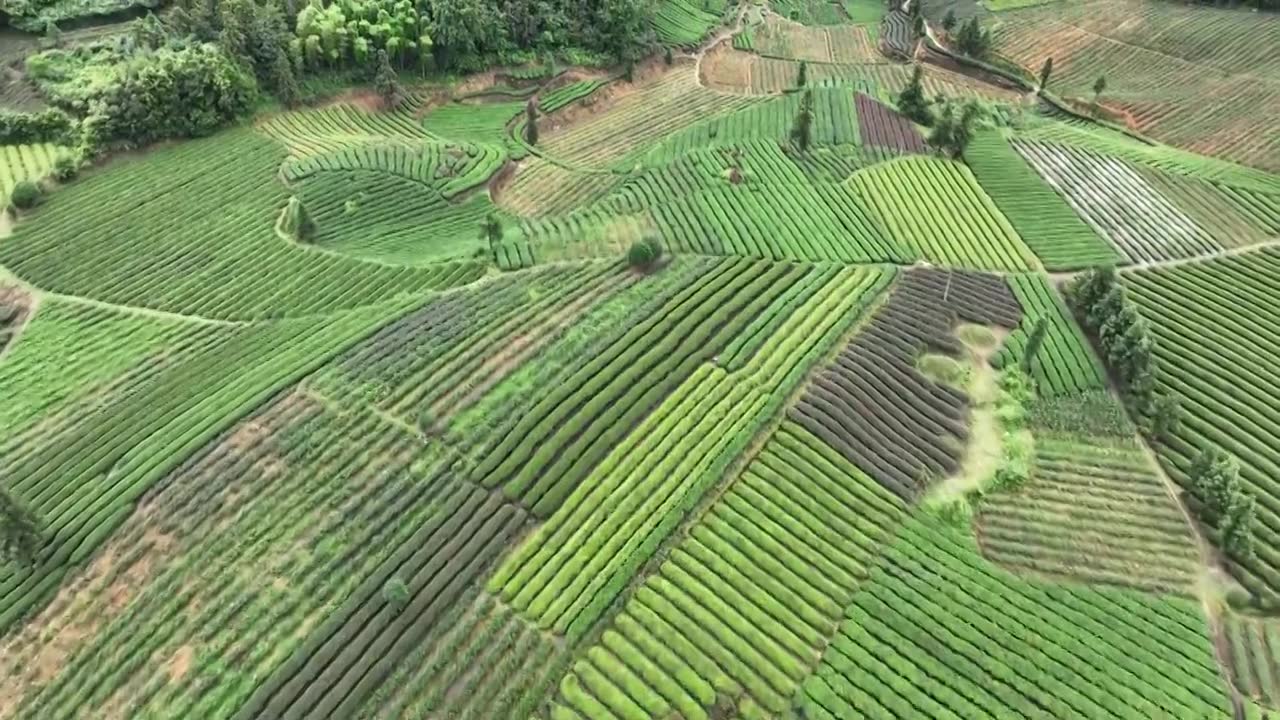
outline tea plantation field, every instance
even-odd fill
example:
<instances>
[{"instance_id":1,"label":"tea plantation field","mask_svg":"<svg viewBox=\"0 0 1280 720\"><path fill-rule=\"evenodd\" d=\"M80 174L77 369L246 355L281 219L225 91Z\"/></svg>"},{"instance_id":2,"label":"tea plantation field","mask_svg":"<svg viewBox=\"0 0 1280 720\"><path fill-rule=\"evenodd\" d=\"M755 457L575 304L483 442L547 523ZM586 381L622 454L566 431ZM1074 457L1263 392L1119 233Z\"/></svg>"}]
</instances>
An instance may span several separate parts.
<instances>
[{"instance_id":1,"label":"tea plantation field","mask_svg":"<svg viewBox=\"0 0 1280 720\"><path fill-rule=\"evenodd\" d=\"M327 74L316 100L291 109L266 100L241 122L198 137L88 156L67 137L0 143L0 714L0 720L424 718L598 720L1098 718L1112 720L1280 719L1280 14L1155 0L863 2L660 0L644 18L645 53L620 65L588 52L534 54L484 73L434 73L397 59L401 96L387 104L364 76ZM60 39L48 33L3 56L2 77L21 85L24 54ZM144 43L147 21L85 36ZM31 17L80 17L67 3L42 3ZM976 22L989 47L968 49L960 22ZM11 125L0 93L0 139L28 132ZM304 16L324 24L340 3L322 2ZM328 74L329 46L300 50Z\"/></svg>"}]
</instances>

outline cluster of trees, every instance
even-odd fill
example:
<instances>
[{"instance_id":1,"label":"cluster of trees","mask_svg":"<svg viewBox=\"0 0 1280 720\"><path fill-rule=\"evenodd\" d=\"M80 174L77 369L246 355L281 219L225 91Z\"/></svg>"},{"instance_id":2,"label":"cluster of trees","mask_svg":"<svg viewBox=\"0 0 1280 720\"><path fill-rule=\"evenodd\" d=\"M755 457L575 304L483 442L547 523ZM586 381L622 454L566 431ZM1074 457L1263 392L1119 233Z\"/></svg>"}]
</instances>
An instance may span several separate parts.
<instances>
[{"instance_id":1,"label":"cluster of trees","mask_svg":"<svg viewBox=\"0 0 1280 720\"><path fill-rule=\"evenodd\" d=\"M1093 269L1079 277L1067 288L1067 299L1084 325L1095 337L1109 365L1114 371L1130 404L1145 421L1147 430L1157 437L1166 437L1177 430L1180 410L1176 396L1156 394L1157 361L1154 354L1156 342L1147 321L1140 316L1136 306L1127 297L1113 267Z\"/></svg>"},{"instance_id":2,"label":"cluster of trees","mask_svg":"<svg viewBox=\"0 0 1280 720\"><path fill-rule=\"evenodd\" d=\"M257 100L258 90L253 78L217 48L206 43L178 49L162 48L147 55L145 62L130 66L113 82L98 89L90 100L89 111L83 123L83 137L86 145L97 148L118 140L132 144L144 144L165 138L207 135L248 112Z\"/></svg>"},{"instance_id":3,"label":"cluster of trees","mask_svg":"<svg viewBox=\"0 0 1280 720\"><path fill-rule=\"evenodd\" d=\"M279 54L289 57L297 70L323 71L344 68L363 68L372 76L381 50L401 70L411 67L471 71L508 59L521 52L554 52L576 47L626 61L636 60L653 42L648 6L640 0L506 0L495 2L472 0L316 0L273 0L261 5L249 0L179 0L174 28L207 41L217 38L234 56L249 59L258 70L260 81L272 78Z\"/></svg>"},{"instance_id":4,"label":"cluster of trees","mask_svg":"<svg viewBox=\"0 0 1280 720\"><path fill-rule=\"evenodd\" d=\"M1253 557L1252 530L1255 512L1255 498L1241 487L1238 462L1218 448L1212 447L1199 453L1190 466L1189 475L1191 486L1200 501L1199 510L1202 520L1217 531L1219 543L1223 550L1239 561L1247 561Z\"/></svg>"},{"instance_id":5,"label":"cluster of trees","mask_svg":"<svg viewBox=\"0 0 1280 720\"><path fill-rule=\"evenodd\" d=\"M0 145L15 145L51 142L66 144L73 138L74 123L66 113L56 109L51 109L35 113L0 112Z\"/></svg>"},{"instance_id":6,"label":"cluster of trees","mask_svg":"<svg viewBox=\"0 0 1280 720\"><path fill-rule=\"evenodd\" d=\"M926 96L922 83L922 69L918 64L913 67L912 78L896 98L899 111L914 122L932 128L926 140L929 145L952 158L960 158L971 141L980 121L987 115L985 108L976 100L958 101L939 96L931 100Z\"/></svg>"},{"instance_id":7,"label":"cluster of trees","mask_svg":"<svg viewBox=\"0 0 1280 720\"><path fill-rule=\"evenodd\" d=\"M111 41L69 51L55 48L30 58L27 67L34 80L61 83L75 92L51 99L84 121L77 126L65 115L0 115L0 138L10 141L72 132L89 154L112 144L140 145L163 138L205 135L252 110L262 89L272 92L288 107L302 101L299 78L304 74L354 69L365 74L390 105L402 98L396 66L470 71L491 63L526 59L533 53L580 49L633 63L654 44L644 0L498 0L309 0L179 0L162 21L151 14L137 21L129 34ZM103 67L112 69L103 82Z\"/></svg>"},{"instance_id":8,"label":"cluster of trees","mask_svg":"<svg viewBox=\"0 0 1280 720\"><path fill-rule=\"evenodd\" d=\"M51 102L80 121L30 116L24 122L44 128L61 128L62 142L78 145L83 153L90 155L115 144L140 145L164 138L206 135L249 111L258 100L258 84L250 67L236 60L218 44L189 36L179 37L152 15L135 22L130 33L109 40L69 50L55 48L27 58L27 75L42 87Z\"/></svg>"},{"instance_id":9,"label":"cluster of trees","mask_svg":"<svg viewBox=\"0 0 1280 720\"><path fill-rule=\"evenodd\" d=\"M958 30L954 35L954 42L958 50L965 54L975 58L984 58L990 50L992 43L990 30L982 27L977 17L973 17L960 25Z\"/></svg>"}]
</instances>

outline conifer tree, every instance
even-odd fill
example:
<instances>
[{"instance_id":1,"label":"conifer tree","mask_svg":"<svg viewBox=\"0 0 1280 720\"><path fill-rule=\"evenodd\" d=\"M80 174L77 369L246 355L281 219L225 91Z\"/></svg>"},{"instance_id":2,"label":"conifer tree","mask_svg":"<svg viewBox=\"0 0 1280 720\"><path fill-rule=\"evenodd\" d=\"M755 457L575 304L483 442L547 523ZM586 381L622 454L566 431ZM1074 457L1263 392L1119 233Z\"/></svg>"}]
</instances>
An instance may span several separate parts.
<instances>
[{"instance_id":1,"label":"conifer tree","mask_svg":"<svg viewBox=\"0 0 1280 720\"><path fill-rule=\"evenodd\" d=\"M911 79L898 96L897 103L899 110L906 116L915 122L927 126L932 125L934 118L929 109L929 103L925 95L922 84L922 69L917 63L913 69Z\"/></svg>"},{"instance_id":2,"label":"conifer tree","mask_svg":"<svg viewBox=\"0 0 1280 720\"><path fill-rule=\"evenodd\" d=\"M1039 88L1038 92L1044 92L1047 88L1048 83L1052 69L1053 61L1052 57L1047 57L1042 67L1039 78Z\"/></svg>"},{"instance_id":3,"label":"conifer tree","mask_svg":"<svg viewBox=\"0 0 1280 720\"><path fill-rule=\"evenodd\" d=\"M537 123L538 117L536 98L530 98L526 105L526 119L524 132L525 140L530 146L536 145L538 138L538 127Z\"/></svg>"},{"instance_id":4,"label":"conifer tree","mask_svg":"<svg viewBox=\"0 0 1280 720\"><path fill-rule=\"evenodd\" d=\"M375 89L383 101L384 107L393 108L400 104L403 94L397 75L390 64L388 55L385 50L379 50L377 54L374 82Z\"/></svg>"},{"instance_id":5,"label":"conifer tree","mask_svg":"<svg viewBox=\"0 0 1280 720\"><path fill-rule=\"evenodd\" d=\"M294 72L293 67L284 51L277 52L272 67L272 79L277 97L284 106L291 108L296 107L301 100L301 93Z\"/></svg>"},{"instance_id":6,"label":"conifer tree","mask_svg":"<svg viewBox=\"0 0 1280 720\"><path fill-rule=\"evenodd\" d=\"M28 507L12 494L8 488L0 486L0 563L11 561L21 564L34 564L41 542L41 535L37 519Z\"/></svg>"},{"instance_id":7,"label":"conifer tree","mask_svg":"<svg viewBox=\"0 0 1280 720\"><path fill-rule=\"evenodd\" d=\"M1032 331L1029 333L1021 363L1023 371L1030 375L1033 362L1043 343L1048 327L1046 320L1042 315L1036 319Z\"/></svg>"},{"instance_id":8,"label":"conifer tree","mask_svg":"<svg viewBox=\"0 0 1280 720\"><path fill-rule=\"evenodd\" d=\"M801 100L799 111L795 119L792 131L792 138L796 143L802 153L807 151L811 141L812 119L812 90L805 90Z\"/></svg>"}]
</instances>

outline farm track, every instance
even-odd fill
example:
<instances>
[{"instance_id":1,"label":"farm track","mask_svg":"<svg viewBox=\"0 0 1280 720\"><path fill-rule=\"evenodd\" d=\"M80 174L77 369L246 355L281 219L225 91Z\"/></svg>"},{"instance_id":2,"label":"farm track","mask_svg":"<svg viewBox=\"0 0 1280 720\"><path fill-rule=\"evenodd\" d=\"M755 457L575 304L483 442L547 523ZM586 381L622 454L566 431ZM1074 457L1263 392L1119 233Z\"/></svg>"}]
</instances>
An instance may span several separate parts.
<instances>
[{"instance_id":1,"label":"farm track","mask_svg":"<svg viewBox=\"0 0 1280 720\"><path fill-rule=\"evenodd\" d=\"M47 291L24 280L0 264L0 281L10 280L31 294L37 300L28 316L27 323L35 316L34 310L41 298L61 300L142 317L212 326L232 327L246 325L245 321L224 320L196 315L178 313L139 306L118 304L83 296Z\"/></svg>"},{"instance_id":2,"label":"farm track","mask_svg":"<svg viewBox=\"0 0 1280 720\"><path fill-rule=\"evenodd\" d=\"M1170 498L1183 516L1192 534L1200 554L1202 576L1195 585L1195 592L1204 612L1211 635L1211 642L1223 682L1227 689L1236 720L1244 720L1245 708L1242 694L1232 678L1229 668L1229 656L1226 651L1227 641L1222 624L1220 610L1211 593L1214 574L1226 576L1227 572L1222 567L1215 549L1205 536L1194 516L1183 501L1181 490L1165 471L1156 454L1145 437L1140 435L1139 440L1141 450L1151 464ZM1112 385L1111 391L1118 394L1118 389Z\"/></svg>"}]
</instances>

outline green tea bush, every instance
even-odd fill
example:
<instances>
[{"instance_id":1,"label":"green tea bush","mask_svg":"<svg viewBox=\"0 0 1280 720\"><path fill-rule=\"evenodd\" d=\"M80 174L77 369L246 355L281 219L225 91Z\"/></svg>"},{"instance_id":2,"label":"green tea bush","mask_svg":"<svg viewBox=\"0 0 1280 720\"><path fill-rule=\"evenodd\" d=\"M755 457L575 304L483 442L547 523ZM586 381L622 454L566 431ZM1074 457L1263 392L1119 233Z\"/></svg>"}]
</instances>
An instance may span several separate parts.
<instances>
[{"instance_id":1,"label":"green tea bush","mask_svg":"<svg viewBox=\"0 0 1280 720\"><path fill-rule=\"evenodd\" d=\"M11 192L10 201L14 208L25 210L35 207L41 200L43 192L38 184L28 180L18 181Z\"/></svg>"},{"instance_id":2,"label":"green tea bush","mask_svg":"<svg viewBox=\"0 0 1280 720\"><path fill-rule=\"evenodd\" d=\"M661 257L663 249L659 241L655 238L649 237L633 243L628 252L628 262L632 267L644 269L652 267Z\"/></svg>"},{"instance_id":3,"label":"green tea bush","mask_svg":"<svg viewBox=\"0 0 1280 720\"><path fill-rule=\"evenodd\" d=\"M404 608L408 603L409 599L409 590L403 579L398 576L393 576L385 582L382 591L382 596L384 600L398 612Z\"/></svg>"},{"instance_id":4,"label":"green tea bush","mask_svg":"<svg viewBox=\"0 0 1280 720\"><path fill-rule=\"evenodd\" d=\"M76 158L69 156L62 156L55 162L53 170L53 175L58 181L63 182L69 181L78 175L79 169L79 164Z\"/></svg>"}]
</instances>

